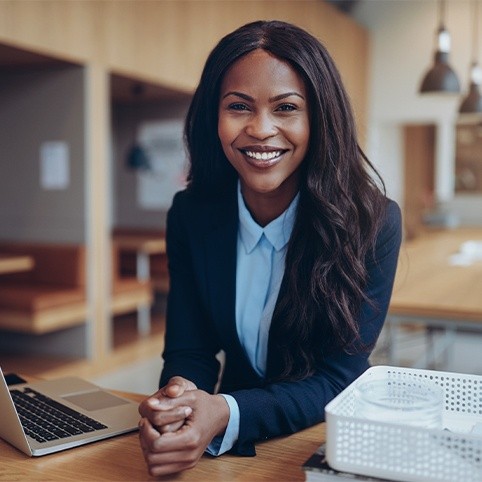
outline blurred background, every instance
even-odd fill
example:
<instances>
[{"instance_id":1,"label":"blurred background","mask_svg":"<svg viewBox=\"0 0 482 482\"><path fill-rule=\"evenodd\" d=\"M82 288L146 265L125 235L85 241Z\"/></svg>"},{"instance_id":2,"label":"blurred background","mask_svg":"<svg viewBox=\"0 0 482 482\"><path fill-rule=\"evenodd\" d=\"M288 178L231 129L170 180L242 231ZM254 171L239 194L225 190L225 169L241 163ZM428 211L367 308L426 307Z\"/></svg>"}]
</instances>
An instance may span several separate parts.
<instances>
[{"instance_id":1,"label":"blurred background","mask_svg":"<svg viewBox=\"0 0 482 482\"><path fill-rule=\"evenodd\" d=\"M0 6L0 363L4 370L48 377L76 373L111 387L147 393L155 390L162 362L165 299L169 288L164 241L165 217L174 193L185 185L186 158L182 140L183 119L207 55L221 37L244 23L258 19L282 19L309 30L325 44L339 67L355 111L361 145L384 179L388 195L401 205L404 218L404 244L390 313L372 362L482 374L480 348L482 322L482 103L480 96L479 54L482 50L482 2L478 0L252 0L2 0Z\"/></svg>"}]
</instances>

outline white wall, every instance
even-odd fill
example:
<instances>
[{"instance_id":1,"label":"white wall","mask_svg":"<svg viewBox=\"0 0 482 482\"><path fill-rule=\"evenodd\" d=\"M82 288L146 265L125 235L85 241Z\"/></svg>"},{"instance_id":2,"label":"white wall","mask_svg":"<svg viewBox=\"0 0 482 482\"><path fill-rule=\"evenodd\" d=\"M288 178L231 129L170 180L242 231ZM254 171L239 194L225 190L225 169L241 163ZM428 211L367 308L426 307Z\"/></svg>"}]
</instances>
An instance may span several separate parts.
<instances>
[{"instance_id":1,"label":"white wall","mask_svg":"<svg viewBox=\"0 0 482 482\"><path fill-rule=\"evenodd\" d=\"M138 191L137 173L126 168L126 158L130 148L136 139L139 125L147 121L176 120L183 122L189 105L190 99L187 95L185 100L166 100L162 102L152 102L146 105L114 105L112 130L113 140L113 178L114 182L113 197L113 226L146 229L165 229L166 209L146 209L141 206L138 200Z\"/></svg>"},{"instance_id":2,"label":"white wall","mask_svg":"<svg viewBox=\"0 0 482 482\"><path fill-rule=\"evenodd\" d=\"M403 202L403 149L400 132L401 125L409 123L432 123L437 126L436 163L436 193L439 201L450 201L453 197L454 173L455 125L462 96L419 95L418 89L424 74L432 64L439 16L439 3L435 0L361 0L355 8L354 17L371 31L372 46L371 85L369 97L369 124L367 148L369 157L380 170L387 185L388 194L399 202ZM458 75L464 93L468 86L469 68L471 60L472 28L472 6L470 0L446 0L445 23L452 40L450 63ZM481 20L479 48L482 57L482 24ZM482 15L482 1L478 12ZM475 203L480 205L480 200L474 199Z\"/></svg>"},{"instance_id":3,"label":"white wall","mask_svg":"<svg viewBox=\"0 0 482 482\"><path fill-rule=\"evenodd\" d=\"M81 67L71 66L62 68L3 72L0 77L0 209L1 239L79 243L85 240L85 165L84 161L85 151L84 72ZM69 150L69 174L68 185L63 189L47 190L40 185L40 148L45 141L60 141L65 143Z\"/></svg>"}]
</instances>

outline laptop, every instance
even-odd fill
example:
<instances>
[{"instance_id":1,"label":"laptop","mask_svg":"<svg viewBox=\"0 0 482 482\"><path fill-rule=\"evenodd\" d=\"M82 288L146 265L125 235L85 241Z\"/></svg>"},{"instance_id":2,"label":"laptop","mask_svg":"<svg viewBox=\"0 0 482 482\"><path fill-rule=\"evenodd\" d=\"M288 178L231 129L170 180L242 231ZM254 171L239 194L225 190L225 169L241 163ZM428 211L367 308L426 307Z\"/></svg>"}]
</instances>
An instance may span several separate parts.
<instances>
[{"instance_id":1,"label":"laptop","mask_svg":"<svg viewBox=\"0 0 482 482\"><path fill-rule=\"evenodd\" d=\"M140 417L137 403L113 394L81 378L71 377L17 384L8 386L3 373L0 367L0 410L1 416L0 437L29 456L41 456L137 430Z\"/></svg>"}]
</instances>

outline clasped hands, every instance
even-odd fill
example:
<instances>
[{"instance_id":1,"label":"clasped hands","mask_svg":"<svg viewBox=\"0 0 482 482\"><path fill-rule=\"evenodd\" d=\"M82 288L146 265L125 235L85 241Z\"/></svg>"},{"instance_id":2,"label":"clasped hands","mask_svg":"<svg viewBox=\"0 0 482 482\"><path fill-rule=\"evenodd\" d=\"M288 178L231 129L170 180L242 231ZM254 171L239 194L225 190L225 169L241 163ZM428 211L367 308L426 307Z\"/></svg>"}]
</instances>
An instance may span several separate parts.
<instances>
[{"instance_id":1,"label":"clasped hands","mask_svg":"<svg viewBox=\"0 0 482 482\"><path fill-rule=\"evenodd\" d=\"M170 379L168 384L146 399L139 405L139 412L142 418L139 423L139 437L142 450L150 475L157 476L170 474L194 467L213 438L224 433L229 420L229 408L224 398L219 395L211 395L204 391L198 390L195 384L185 378L177 376Z\"/></svg>"}]
</instances>

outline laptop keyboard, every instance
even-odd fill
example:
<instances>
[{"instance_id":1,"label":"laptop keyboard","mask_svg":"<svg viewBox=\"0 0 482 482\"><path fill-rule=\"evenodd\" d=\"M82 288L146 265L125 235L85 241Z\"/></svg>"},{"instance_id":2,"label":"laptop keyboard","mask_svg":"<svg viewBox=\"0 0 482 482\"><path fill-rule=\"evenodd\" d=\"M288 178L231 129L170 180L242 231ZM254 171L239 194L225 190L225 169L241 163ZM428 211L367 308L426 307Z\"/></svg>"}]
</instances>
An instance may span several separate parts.
<instances>
[{"instance_id":1,"label":"laptop keyboard","mask_svg":"<svg viewBox=\"0 0 482 482\"><path fill-rule=\"evenodd\" d=\"M24 391L16 390L11 390L10 392L15 405L22 425L26 434L39 442L45 442L90 432L107 428L105 425L47 397L30 388L25 388Z\"/></svg>"}]
</instances>

